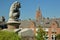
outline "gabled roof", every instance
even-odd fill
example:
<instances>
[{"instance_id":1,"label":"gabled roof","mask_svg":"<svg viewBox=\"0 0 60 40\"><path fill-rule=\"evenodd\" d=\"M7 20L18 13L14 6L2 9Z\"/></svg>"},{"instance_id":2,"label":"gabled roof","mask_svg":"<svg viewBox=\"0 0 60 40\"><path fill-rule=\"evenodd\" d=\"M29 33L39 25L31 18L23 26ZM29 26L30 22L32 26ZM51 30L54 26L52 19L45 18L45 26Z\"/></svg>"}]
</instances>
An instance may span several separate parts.
<instances>
[{"instance_id":1,"label":"gabled roof","mask_svg":"<svg viewBox=\"0 0 60 40\"><path fill-rule=\"evenodd\" d=\"M20 28L28 28L30 24L30 21L28 20L21 20L21 23Z\"/></svg>"},{"instance_id":2,"label":"gabled roof","mask_svg":"<svg viewBox=\"0 0 60 40\"><path fill-rule=\"evenodd\" d=\"M60 18L53 18L49 19L45 18L46 19L40 20L40 22L35 21L37 20L32 20L34 23L36 28L37 27L39 26L37 25L40 25L45 28L50 28L52 22L55 21L57 24L59 28L60 26ZM30 24L31 21L27 20L22 20L21 23L20 27L23 28L29 28Z\"/></svg>"}]
</instances>

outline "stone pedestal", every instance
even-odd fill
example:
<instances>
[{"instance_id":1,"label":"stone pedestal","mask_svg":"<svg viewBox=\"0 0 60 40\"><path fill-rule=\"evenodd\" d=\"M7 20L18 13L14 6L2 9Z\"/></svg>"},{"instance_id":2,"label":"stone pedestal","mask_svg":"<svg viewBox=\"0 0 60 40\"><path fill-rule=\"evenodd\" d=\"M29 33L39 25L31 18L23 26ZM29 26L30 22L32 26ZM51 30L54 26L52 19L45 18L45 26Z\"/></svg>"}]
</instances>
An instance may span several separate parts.
<instances>
[{"instance_id":1,"label":"stone pedestal","mask_svg":"<svg viewBox=\"0 0 60 40\"><path fill-rule=\"evenodd\" d=\"M8 30L12 30L20 28L19 27L20 23L9 23L7 24Z\"/></svg>"},{"instance_id":2,"label":"stone pedestal","mask_svg":"<svg viewBox=\"0 0 60 40\"><path fill-rule=\"evenodd\" d=\"M17 29L19 28L20 22L17 18L17 20L15 19L9 19L7 23L8 30L12 30Z\"/></svg>"}]
</instances>

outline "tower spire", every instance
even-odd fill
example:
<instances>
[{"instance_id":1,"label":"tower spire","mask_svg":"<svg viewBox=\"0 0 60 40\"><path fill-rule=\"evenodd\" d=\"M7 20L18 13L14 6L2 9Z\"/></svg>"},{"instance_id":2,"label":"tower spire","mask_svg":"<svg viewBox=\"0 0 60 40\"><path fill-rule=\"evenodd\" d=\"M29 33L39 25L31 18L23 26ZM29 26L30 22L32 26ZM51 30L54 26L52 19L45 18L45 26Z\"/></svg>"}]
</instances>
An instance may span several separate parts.
<instances>
[{"instance_id":1,"label":"tower spire","mask_svg":"<svg viewBox=\"0 0 60 40\"><path fill-rule=\"evenodd\" d=\"M38 6L37 11L40 11L40 6Z\"/></svg>"},{"instance_id":2,"label":"tower spire","mask_svg":"<svg viewBox=\"0 0 60 40\"><path fill-rule=\"evenodd\" d=\"M40 11L40 6L38 6L38 10Z\"/></svg>"}]
</instances>

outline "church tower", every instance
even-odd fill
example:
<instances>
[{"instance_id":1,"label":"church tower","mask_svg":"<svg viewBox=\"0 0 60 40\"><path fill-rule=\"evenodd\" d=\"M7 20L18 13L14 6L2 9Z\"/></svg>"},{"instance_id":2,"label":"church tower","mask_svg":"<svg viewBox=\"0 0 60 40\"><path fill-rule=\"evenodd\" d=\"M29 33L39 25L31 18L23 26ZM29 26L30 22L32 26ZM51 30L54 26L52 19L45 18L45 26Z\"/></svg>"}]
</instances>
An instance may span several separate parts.
<instances>
[{"instance_id":1,"label":"church tower","mask_svg":"<svg viewBox=\"0 0 60 40\"><path fill-rule=\"evenodd\" d=\"M36 21L39 22L40 20L41 18L42 20L42 16L41 12L40 7L39 7L36 12Z\"/></svg>"}]
</instances>

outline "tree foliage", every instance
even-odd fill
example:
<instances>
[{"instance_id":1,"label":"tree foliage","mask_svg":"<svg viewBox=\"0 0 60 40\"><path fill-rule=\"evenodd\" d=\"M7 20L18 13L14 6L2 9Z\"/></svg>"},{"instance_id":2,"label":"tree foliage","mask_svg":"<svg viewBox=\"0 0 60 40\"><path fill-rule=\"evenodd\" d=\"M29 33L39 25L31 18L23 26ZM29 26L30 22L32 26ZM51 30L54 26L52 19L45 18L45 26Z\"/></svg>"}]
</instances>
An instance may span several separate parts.
<instances>
[{"instance_id":1,"label":"tree foliage","mask_svg":"<svg viewBox=\"0 0 60 40\"><path fill-rule=\"evenodd\" d=\"M37 40L45 40L46 32L41 28L43 27L39 26L36 37Z\"/></svg>"},{"instance_id":2,"label":"tree foliage","mask_svg":"<svg viewBox=\"0 0 60 40\"><path fill-rule=\"evenodd\" d=\"M16 33L12 32L4 31L0 31L0 40L21 40L21 39Z\"/></svg>"},{"instance_id":3,"label":"tree foliage","mask_svg":"<svg viewBox=\"0 0 60 40\"><path fill-rule=\"evenodd\" d=\"M57 34L56 36L56 40L60 40L60 34Z\"/></svg>"}]
</instances>

